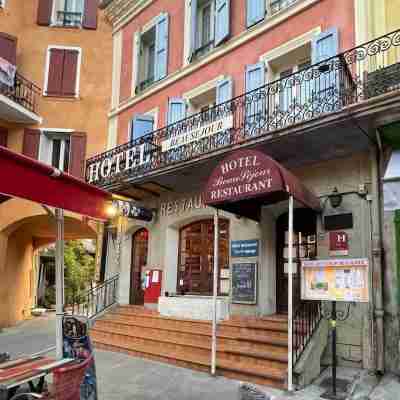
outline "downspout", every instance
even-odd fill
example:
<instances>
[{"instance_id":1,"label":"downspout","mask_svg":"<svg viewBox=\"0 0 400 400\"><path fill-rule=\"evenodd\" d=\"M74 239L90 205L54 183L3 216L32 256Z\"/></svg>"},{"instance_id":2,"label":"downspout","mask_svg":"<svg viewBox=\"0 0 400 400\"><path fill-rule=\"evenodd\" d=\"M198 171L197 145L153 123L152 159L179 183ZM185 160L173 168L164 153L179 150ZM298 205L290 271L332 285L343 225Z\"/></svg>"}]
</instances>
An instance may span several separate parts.
<instances>
[{"instance_id":1,"label":"downspout","mask_svg":"<svg viewBox=\"0 0 400 400\"><path fill-rule=\"evenodd\" d=\"M384 373L384 318L383 295L383 261L382 230L383 218L382 195L381 175L380 168L382 149L379 131L377 129L377 144L373 149L371 175L372 173L372 182L371 187L373 200L371 205L372 209L373 221L377 221L372 227L372 280L374 307L374 314L376 326L376 334L375 364L375 368L378 373Z\"/></svg>"}]
</instances>

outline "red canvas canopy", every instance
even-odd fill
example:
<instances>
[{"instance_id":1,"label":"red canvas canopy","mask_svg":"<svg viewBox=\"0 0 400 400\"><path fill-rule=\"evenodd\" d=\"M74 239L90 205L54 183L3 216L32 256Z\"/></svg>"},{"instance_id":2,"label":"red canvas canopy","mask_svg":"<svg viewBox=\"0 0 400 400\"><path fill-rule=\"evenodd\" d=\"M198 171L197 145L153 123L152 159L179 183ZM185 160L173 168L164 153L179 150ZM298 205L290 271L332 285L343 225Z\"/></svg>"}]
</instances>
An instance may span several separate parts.
<instances>
[{"instance_id":1,"label":"red canvas canopy","mask_svg":"<svg viewBox=\"0 0 400 400\"><path fill-rule=\"evenodd\" d=\"M227 211L259 221L262 206L276 203L287 199L291 195L304 206L318 211L320 207L320 200L309 190L290 172L273 159L258 150L241 150L231 154L217 165L209 178L203 194L204 201L206 205Z\"/></svg>"},{"instance_id":2,"label":"red canvas canopy","mask_svg":"<svg viewBox=\"0 0 400 400\"><path fill-rule=\"evenodd\" d=\"M8 196L17 197L33 201L41 204L74 212L97 219L103 220L108 219L105 212L107 202L111 201L112 195L111 194L86 183L43 163L12 151L4 147L0 146L0 193Z\"/></svg>"}]
</instances>

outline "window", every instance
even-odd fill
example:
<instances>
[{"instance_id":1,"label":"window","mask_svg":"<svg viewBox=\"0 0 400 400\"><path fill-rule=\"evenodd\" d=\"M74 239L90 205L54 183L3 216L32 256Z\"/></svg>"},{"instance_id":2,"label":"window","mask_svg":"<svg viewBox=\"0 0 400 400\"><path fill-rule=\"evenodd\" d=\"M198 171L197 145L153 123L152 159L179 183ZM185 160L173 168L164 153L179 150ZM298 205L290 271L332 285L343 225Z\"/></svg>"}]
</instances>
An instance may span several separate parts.
<instances>
[{"instance_id":1,"label":"window","mask_svg":"<svg viewBox=\"0 0 400 400\"><path fill-rule=\"evenodd\" d=\"M5 6L5 1L7 0L0 0L0 8L4 8Z\"/></svg>"},{"instance_id":2,"label":"window","mask_svg":"<svg viewBox=\"0 0 400 400\"><path fill-rule=\"evenodd\" d=\"M207 54L211 49L220 44L229 37L230 31L230 0L191 0L188 10L190 10L190 49L189 60Z\"/></svg>"},{"instance_id":3,"label":"window","mask_svg":"<svg viewBox=\"0 0 400 400\"><path fill-rule=\"evenodd\" d=\"M136 45L135 67L136 93L144 90L155 82L162 79L167 75L168 53L168 14L162 14L156 18L153 24L144 32L136 34Z\"/></svg>"},{"instance_id":4,"label":"window","mask_svg":"<svg viewBox=\"0 0 400 400\"><path fill-rule=\"evenodd\" d=\"M77 48L69 48L53 47L48 49L46 76L45 75L44 95L48 96L71 97L77 97L79 93L79 82L81 58L81 50Z\"/></svg>"},{"instance_id":5,"label":"window","mask_svg":"<svg viewBox=\"0 0 400 400\"><path fill-rule=\"evenodd\" d=\"M74 27L75 26L81 26L83 18L84 10L84 0L54 0L53 20L55 25Z\"/></svg>"},{"instance_id":6,"label":"window","mask_svg":"<svg viewBox=\"0 0 400 400\"><path fill-rule=\"evenodd\" d=\"M70 134L62 132L48 132L46 131L41 134L40 138L39 151L39 160L48 164L62 171L67 172L69 171L70 152L70 144L71 140Z\"/></svg>"}]
</instances>

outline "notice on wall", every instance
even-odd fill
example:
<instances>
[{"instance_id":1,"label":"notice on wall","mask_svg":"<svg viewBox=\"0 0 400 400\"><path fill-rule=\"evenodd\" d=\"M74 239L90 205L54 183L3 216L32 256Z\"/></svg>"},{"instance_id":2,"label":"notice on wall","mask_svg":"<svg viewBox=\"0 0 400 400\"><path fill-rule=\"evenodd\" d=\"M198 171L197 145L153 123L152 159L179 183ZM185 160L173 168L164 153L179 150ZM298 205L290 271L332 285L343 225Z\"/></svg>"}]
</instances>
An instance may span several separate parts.
<instances>
[{"instance_id":1,"label":"notice on wall","mask_svg":"<svg viewBox=\"0 0 400 400\"><path fill-rule=\"evenodd\" d=\"M232 277L231 281L232 287L232 303L253 304L257 303L257 263L239 263L232 265Z\"/></svg>"},{"instance_id":2,"label":"notice on wall","mask_svg":"<svg viewBox=\"0 0 400 400\"><path fill-rule=\"evenodd\" d=\"M354 302L369 302L368 274L369 268L368 259L333 259L328 260L302 261L301 287L303 300L347 301Z\"/></svg>"},{"instance_id":3,"label":"notice on wall","mask_svg":"<svg viewBox=\"0 0 400 400\"><path fill-rule=\"evenodd\" d=\"M233 240L231 243L231 256L234 257L257 257L259 253L259 240L255 239L251 239L253 240Z\"/></svg>"}]
</instances>

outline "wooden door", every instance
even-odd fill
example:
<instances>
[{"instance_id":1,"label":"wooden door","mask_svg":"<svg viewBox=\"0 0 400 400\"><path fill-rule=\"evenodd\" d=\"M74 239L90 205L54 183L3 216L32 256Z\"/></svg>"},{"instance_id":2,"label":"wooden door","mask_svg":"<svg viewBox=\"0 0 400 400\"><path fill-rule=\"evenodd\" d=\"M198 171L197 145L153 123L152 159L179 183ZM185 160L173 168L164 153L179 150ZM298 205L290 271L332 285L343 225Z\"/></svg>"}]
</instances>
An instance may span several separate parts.
<instances>
[{"instance_id":1,"label":"wooden door","mask_svg":"<svg viewBox=\"0 0 400 400\"><path fill-rule=\"evenodd\" d=\"M294 309L301 302L301 261L305 259L312 259L316 257L316 251L317 247L316 240L316 216L315 212L309 209L298 209L294 211L294 239L293 250L294 264L293 266L295 274L293 276L293 299ZM276 297L278 313L287 313L288 307L288 277L287 273L288 265L288 214L286 213L278 217L277 224L276 246L277 256L277 276L276 287L277 293Z\"/></svg>"},{"instance_id":2,"label":"wooden door","mask_svg":"<svg viewBox=\"0 0 400 400\"><path fill-rule=\"evenodd\" d=\"M182 293L208 295L212 295L213 290L214 252L214 225L213 220L204 220L189 225L183 228L180 233L178 278L177 287L177 293ZM229 221L224 220L220 220L219 225L220 232L219 243L219 271L223 268L228 268L229 264Z\"/></svg>"},{"instance_id":3,"label":"wooden door","mask_svg":"<svg viewBox=\"0 0 400 400\"><path fill-rule=\"evenodd\" d=\"M132 235L132 246L131 269L131 279L130 300L130 304L139 305L144 305L144 292L142 286L142 272L143 266L147 265L148 243L148 231L145 229L141 229Z\"/></svg>"}]
</instances>

